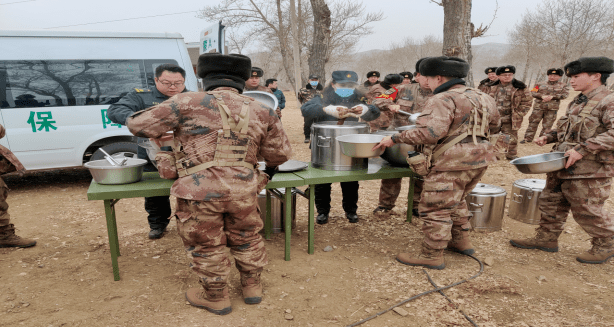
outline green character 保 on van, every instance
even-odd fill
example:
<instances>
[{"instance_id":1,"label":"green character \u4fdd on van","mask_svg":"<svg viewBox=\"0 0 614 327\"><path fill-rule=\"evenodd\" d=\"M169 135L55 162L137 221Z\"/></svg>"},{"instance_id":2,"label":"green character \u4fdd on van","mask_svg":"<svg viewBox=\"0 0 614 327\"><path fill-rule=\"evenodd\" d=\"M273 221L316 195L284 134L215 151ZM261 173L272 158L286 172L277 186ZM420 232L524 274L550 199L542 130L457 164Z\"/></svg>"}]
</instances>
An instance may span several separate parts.
<instances>
[{"instance_id":1,"label":"green character \u4fdd on van","mask_svg":"<svg viewBox=\"0 0 614 327\"><path fill-rule=\"evenodd\" d=\"M53 123L56 123L56 121L52 120L52 114L50 111L42 112L38 112L30 111L29 119L28 119L27 123L31 125L33 134L37 132L36 124L41 124L37 131L42 131L43 127L45 130L45 132L49 132L49 129L57 130L57 127L53 126ZM35 121L34 118L35 114L38 121Z\"/></svg>"}]
</instances>

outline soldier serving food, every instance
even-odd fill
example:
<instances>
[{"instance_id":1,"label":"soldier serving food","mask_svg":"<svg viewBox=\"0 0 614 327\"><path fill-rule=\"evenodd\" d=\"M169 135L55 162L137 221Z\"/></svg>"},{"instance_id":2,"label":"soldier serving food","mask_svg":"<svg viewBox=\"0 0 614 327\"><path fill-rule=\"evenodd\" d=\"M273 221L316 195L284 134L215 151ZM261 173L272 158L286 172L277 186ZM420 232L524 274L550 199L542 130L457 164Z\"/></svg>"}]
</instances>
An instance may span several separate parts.
<instances>
[{"instance_id":1,"label":"soldier serving food","mask_svg":"<svg viewBox=\"0 0 614 327\"><path fill-rule=\"evenodd\" d=\"M227 283L232 264L225 248L229 247L240 273L242 294L246 304L256 304L262 300L261 272L267 261L263 240L258 233L263 226L257 203L257 194L274 174L277 166L288 160L291 154L290 144L274 109L241 94L251 71L251 61L247 56L233 54L205 53L199 57L197 68L198 76L203 79L204 91L179 94L160 104L134 114L127 119L126 124L132 133L141 137L158 138L168 131L173 131L175 144L174 154L177 179L171 189L171 194L177 197L176 216L178 232L188 253L193 271L198 275L201 288L190 288L185 294L190 304L220 315L232 312ZM257 156L263 157L266 164L265 175L257 167Z\"/></svg>"},{"instance_id":2,"label":"soldier serving food","mask_svg":"<svg viewBox=\"0 0 614 327\"><path fill-rule=\"evenodd\" d=\"M360 118L366 121L371 121L380 117L380 111L374 105L366 105L366 98L357 87L358 75L352 71L333 71L331 84L326 86L321 95L315 97L301 106L301 110L304 116L314 121L337 121L342 124L344 120L356 121ZM342 206L350 223L358 223L357 213L358 191L359 185L358 181L340 182L343 195ZM315 204L318 215L315 221L319 224L324 224L328 222L331 205L331 183L315 185Z\"/></svg>"},{"instance_id":3,"label":"soldier serving food","mask_svg":"<svg viewBox=\"0 0 614 327\"><path fill-rule=\"evenodd\" d=\"M542 146L548 143L554 143L553 151L565 152L568 157L564 170L547 173L546 185L539 199L539 209L541 213L540 225L532 238L510 240L513 246L525 249L537 249L549 252L558 252L558 237L562 232L570 210L574 219L592 238L592 248L577 257L577 261L590 264L602 264L614 255L614 214L604 209L604 203L609 198L614 170L614 94L604 86L607 79L614 70L614 60L604 57L583 57L564 66L566 76L571 77L570 83L574 90L580 92L568 106L565 116L560 118L556 128L535 140L536 144Z\"/></svg>"},{"instance_id":4,"label":"soldier serving food","mask_svg":"<svg viewBox=\"0 0 614 327\"><path fill-rule=\"evenodd\" d=\"M420 252L416 255L401 253L395 258L401 263L413 266L422 266L432 269L445 269L445 264L443 254L444 248L465 254L473 254L474 250L469 238L469 220L471 216L464 198L472 191L486 171L488 165L496 161L494 146L489 141L490 133L498 132L500 128L500 117L493 99L484 93L475 89L466 87L463 79L469 71L469 63L459 58L442 56L427 58L420 63L419 73L427 78L428 84L434 95L428 100L416 122L416 128L385 137L374 149L381 147L388 147L400 142L415 145L424 145L423 152L408 159L413 170L424 177L424 183L419 205L419 210L423 223L422 229L424 236Z\"/></svg>"}]
</instances>

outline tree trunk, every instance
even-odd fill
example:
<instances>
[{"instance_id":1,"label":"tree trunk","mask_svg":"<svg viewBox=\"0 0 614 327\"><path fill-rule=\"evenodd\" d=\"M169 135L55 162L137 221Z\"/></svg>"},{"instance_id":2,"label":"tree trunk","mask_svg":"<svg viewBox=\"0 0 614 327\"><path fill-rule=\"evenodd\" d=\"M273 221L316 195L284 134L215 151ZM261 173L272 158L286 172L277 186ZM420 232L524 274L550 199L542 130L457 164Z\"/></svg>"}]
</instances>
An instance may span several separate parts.
<instances>
[{"instance_id":1,"label":"tree trunk","mask_svg":"<svg viewBox=\"0 0 614 327\"><path fill-rule=\"evenodd\" d=\"M316 75L320 77L320 83L324 85L326 81L325 70L326 59L329 50L328 47L329 41L331 34L331 12L325 0L310 0L312 7L314 20L313 39L310 49L308 62L310 75Z\"/></svg>"},{"instance_id":2,"label":"tree trunk","mask_svg":"<svg viewBox=\"0 0 614 327\"><path fill-rule=\"evenodd\" d=\"M293 76L293 72L289 58L290 56L290 52L288 48L288 41L286 27L283 23L283 18L281 4L281 0L277 0L278 26L278 36L280 49L282 60L282 64L288 80L294 89L296 85Z\"/></svg>"},{"instance_id":3,"label":"tree trunk","mask_svg":"<svg viewBox=\"0 0 614 327\"><path fill-rule=\"evenodd\" d=\"M472 0L441 0L444 10L444 29L443 48L442 53L446 56L458 57L467 61L471 67L472 62L471 43L473 28L471 21L471 16ZM473 77L470 69L467 79L468 85L473 86Z\"/></svg>"},{"instance_id":4,"label":"tree trunk","mask_svg":"<svg viewBox=\"0 0 614 327\"><path fill-rule=\"evenodd\" d=\"M526 57L526 61L523 73L522 81L526 83L527 76L530 68L531 56L531 54L530 47L527 47ZM530 83L530 80L529 81Z\"/></svg>"}]
</instances>

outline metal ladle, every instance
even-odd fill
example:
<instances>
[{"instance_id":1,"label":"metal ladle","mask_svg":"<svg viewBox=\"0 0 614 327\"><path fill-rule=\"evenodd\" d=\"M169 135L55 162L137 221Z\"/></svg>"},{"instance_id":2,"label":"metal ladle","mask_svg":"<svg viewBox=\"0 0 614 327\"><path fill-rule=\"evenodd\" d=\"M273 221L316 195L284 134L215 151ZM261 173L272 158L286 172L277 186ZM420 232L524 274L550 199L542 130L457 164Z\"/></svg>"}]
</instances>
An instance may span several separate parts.
<instances>
[{"instance_id":1,"label":"metal ladle","mask_svg":"<svg viewBox=\"0 0 614 327\"><path fill-rule=\"evenodd\" d=\"M122 166L127 162L127 158L122 159L122 161L120 162L118 162L110 155L104 150L101 148L98 149L105 155L105 159L114 166Z\"/></svg>"},{"instance_id":2,"label":"metal ladle","mask_svg":"<svg viewBox=\"0 0 614 327\"><path fill-rule=\"evenodd\" d=\"M398 109L398 113L409 116L409 120L410 122L415 124L417 120L421 113L416 113L412 114L405 111L399 110Z\"/></svg>"}]
</instances>

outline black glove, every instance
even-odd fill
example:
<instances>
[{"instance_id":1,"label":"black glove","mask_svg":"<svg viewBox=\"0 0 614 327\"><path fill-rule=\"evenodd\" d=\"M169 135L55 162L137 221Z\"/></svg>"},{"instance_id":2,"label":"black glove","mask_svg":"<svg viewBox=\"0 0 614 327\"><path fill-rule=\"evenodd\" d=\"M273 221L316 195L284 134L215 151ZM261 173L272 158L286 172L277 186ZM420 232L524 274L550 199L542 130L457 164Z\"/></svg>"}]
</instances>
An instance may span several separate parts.
<instances>
[{"instance_id":1,"label":"black glove","mask_svg":"<svg viewBox=\"0 0 614 327\"><path fill-rule=\"evenodd\" d=\"M278 172L278 167L271 167L265 166L264 172L269 176L269 180L272 180L274 175Z\"/></svg>"}]
</instances>

